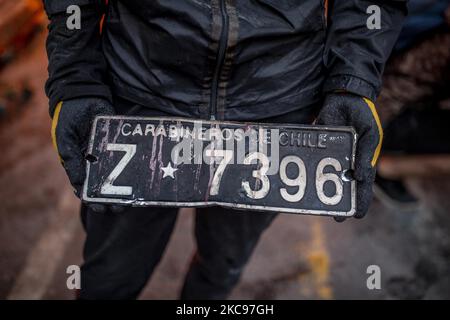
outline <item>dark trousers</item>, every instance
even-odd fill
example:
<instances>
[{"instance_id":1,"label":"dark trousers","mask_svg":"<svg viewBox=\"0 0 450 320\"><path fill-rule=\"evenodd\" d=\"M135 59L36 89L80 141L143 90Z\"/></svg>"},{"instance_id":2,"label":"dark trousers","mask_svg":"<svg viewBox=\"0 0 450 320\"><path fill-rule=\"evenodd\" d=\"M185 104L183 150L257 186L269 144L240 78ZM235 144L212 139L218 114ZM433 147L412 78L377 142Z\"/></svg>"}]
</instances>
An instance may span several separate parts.
<instances>
[{"instance_id":1,"label":"dark trousers","mask_svg":"<svg viewBox=\"0 0 450 320\"><path fill-rule=\"evenodd\" d=\"M111 212L97 213L82 205L81 215L87 235L84 251L84 263L82 269L80 299L135 299L145 285L162 256L175 224L178 210L174 208L126 208L124 212L118 213ZM248 261L262 233L271 223L276 216L276 213L246 212L218 207L210 207L196 209L195 232L197 247L187 274L181 295L181 299L225 299L238 281L244 267ZM311 123L314 116L314 107L282 116L263 120L267 122L294 123ZM115 102L118 114L142 116L168 116L159 111Z\"/></svg>"}]
</instances>

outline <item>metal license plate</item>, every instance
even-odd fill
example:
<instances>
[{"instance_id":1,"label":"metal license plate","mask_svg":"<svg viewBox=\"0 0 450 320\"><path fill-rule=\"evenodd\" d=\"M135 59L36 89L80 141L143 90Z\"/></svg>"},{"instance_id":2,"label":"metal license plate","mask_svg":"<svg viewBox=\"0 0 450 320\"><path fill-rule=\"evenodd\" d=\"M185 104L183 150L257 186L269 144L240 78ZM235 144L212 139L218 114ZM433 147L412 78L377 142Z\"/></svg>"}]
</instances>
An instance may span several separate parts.
<instances>
[{"instance_id":1,"label":"metal license plate","mask_svg":"<svg viewBox=\"0 0 450 320\"><path fill-rule=\"evenodd\" d=\"M349 178L354 162L356 135L351 127L329 127L280 124L224 122L173 118L147 118L115 116L111 117L98 117L93 125L87 161L87 175L83 192L83 200L87 202L147 206L195 207L217 205L239 209L336 216L352 216L355 211L355 181Z\"/></svg>"}]
</instances>

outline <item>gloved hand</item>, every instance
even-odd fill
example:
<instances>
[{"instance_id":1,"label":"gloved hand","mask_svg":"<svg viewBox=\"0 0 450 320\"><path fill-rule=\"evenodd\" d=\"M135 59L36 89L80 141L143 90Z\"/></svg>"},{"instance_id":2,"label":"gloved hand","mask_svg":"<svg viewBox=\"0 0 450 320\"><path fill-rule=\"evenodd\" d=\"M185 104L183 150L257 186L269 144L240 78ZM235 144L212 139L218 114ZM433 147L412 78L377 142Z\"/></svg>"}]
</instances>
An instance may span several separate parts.
<instances>
[{"instance_id":1,"label":"gloved hand","mask_svg":"<svg viewBox=\"0 0 450 320\"><path fill-rule=\"evenodd\" d=\"M85 156L88 145L90 132L92 124L96 116L103 115L114 115L115 111L112 105L107 101L102 98L82 98L65 101L58 104L53 114L51 132L53 144L59 156L60 160L73 187L77 196L81 197L84 182L86 174L86 163ZM106 206L94 204L88 206L96 212L105 212Z\"/></svg>"},{"instance_id":2,"label":"gloved hand","mask_svg":"<svg viewBox=\"0 0 450 320\"><path fill-rule=\"evenodd\" d=\"M334 93L328 95L325 100L324 105L318 116L316 123L320 125L353 126L358 136L355 164L354 178L356 179L357 193L357 210L355 214L355 218L363 218L367 212L373 196L372 186L375 178L376 164L381 148L383 133L380 121L374 105L369 99L356 95L348 93ZM341 222L346 219L336 218L336 221Z\"/></svg>"}]
</instances>

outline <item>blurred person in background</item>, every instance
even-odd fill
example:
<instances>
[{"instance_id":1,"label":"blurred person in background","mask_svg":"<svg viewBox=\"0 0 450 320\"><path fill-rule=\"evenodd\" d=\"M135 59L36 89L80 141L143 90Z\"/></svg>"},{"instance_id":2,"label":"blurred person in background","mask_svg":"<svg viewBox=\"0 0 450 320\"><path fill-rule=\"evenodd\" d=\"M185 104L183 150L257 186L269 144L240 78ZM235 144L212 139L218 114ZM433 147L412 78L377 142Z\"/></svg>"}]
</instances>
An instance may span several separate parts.
<instances>
[{"instance_id":1,"label":"blurred person in background","mask_svg":"<svg viewBox=\"0 0 450 320\"><path fill-rule=\"evenodd\" d=\"M382 130L373 102L379 93L384 66L398 37L406 11L406 0L381 1L271 0L249 1L232 0L110 1L107 5L99 0L44 0L45 8L50 20L47 48L49 63L49 78L45 88L50 100L50 114L53 119L52 137L70 181L79 197L85 174L85 153L92 120L99 115L158 116L175 116L196 119L311 124L317 116L317 124L328 125L353 126L359 135L354 176L357 181L357 218L363 218L371 202L375 168L382 141ZM80 299L104 298L117 299L136 298L159 262L175 224L177 208L120 208L97 205L82 205L82 220L87 233L82 270ZM262 233L276 217L275 213L244 213L219 207L197 209L195 231L197 250L193 257L181 295L185 299L222 299L227 297L237 282ZM76 4L81 10L81 27L73 30L67 28L68 8ZM368 28L368 8L376 4L382 28Z\"/></svg>"},{"instance_id":2,"label":"blurred person in background","mask_svg":"<svg viewBox=\"0 0 450 320\"><path fill-rule=\"evenodd\" d=\"M450 86L450 0L410 0L409 5L409 15L406 20L402 31L393 53L387 65L383 80L383 89L377 101L377 105L382 122L385 128L385 139L383 147L383 154L450 154L450 144L447 139L450 135ZM377 196L386 203L393 206L409 208L418 202L415 196L411 194L402 180L392 180L378 174L376 178L375 191Z\"/></svg>"}]
</instances>

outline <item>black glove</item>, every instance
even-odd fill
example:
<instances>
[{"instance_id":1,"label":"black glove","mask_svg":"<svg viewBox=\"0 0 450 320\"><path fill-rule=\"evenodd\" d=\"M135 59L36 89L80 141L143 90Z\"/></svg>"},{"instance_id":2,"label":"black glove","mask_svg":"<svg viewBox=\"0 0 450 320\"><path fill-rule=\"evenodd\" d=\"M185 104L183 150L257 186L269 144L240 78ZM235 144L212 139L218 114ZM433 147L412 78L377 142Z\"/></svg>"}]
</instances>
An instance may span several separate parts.
<instances>
[{"instance_id":1,"label":"black glove","mask_svg":"<svg viewBox=\"0 0 450 320\"><path fill-rule=\"evenodd\" d=\"M86 163L85 156L88 145L90 132L92 124L96 116L103 115L115 115L114 107L106 100L98 98L80 98L61 102L58 104L55 110L52 121L52 129L51 133L54 147L58 153L60 160L74 189L77 196L81 198L84 181L86 174ZM100 212L107 210L105 206L93 204L89 206L95 211Z\"/></svg>"},{"instance_id":2,"label":"black glove","mask_svg":"<svg viewBox=\"0 0 450 320\"><path fill-rule=\"evenodd\" d=\"M361 218L365 216L372 200L373 194L372 188L375 177L375 167L381 148L383 133L380 121L373 102L366 98L348 93L336 93L327 95L322 109L317 118L317 124L322 125L353 126L358 136L358 140L356 153L354 177L357 182L357 209L355 214L355 218ZM346 219L338 219L336 221L341 222Z\"/></svg>"}]
</instances>

